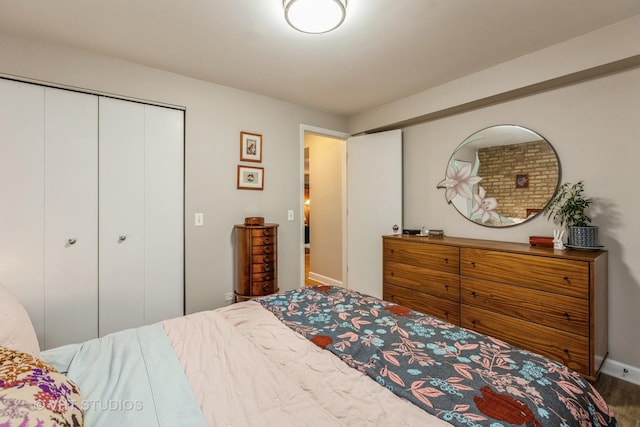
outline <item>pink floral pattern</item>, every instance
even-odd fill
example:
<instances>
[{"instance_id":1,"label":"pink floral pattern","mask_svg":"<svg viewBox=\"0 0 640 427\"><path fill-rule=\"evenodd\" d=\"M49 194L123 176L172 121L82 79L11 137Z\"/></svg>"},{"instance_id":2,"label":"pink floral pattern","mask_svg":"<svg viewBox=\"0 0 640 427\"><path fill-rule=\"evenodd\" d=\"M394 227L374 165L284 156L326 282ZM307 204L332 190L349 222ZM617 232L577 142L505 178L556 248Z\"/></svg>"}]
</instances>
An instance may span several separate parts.
<instances>
[{"instance_id":1,"label":"pink floral pattern","mask_svg":"<svg viewBox=\"0 0 640 427\"><path fill-rule=\"evenodd\" d=\"M604 400L589 382L562 364L495 339L385 301L342 288L321 286L294 290L261 298L256 300L293 330L341 358L347 364L365 373L391 391L455 426L478 426L501 427L522 425L531 426L614 426L618 425Z\"/></svg>"}]
</instances>

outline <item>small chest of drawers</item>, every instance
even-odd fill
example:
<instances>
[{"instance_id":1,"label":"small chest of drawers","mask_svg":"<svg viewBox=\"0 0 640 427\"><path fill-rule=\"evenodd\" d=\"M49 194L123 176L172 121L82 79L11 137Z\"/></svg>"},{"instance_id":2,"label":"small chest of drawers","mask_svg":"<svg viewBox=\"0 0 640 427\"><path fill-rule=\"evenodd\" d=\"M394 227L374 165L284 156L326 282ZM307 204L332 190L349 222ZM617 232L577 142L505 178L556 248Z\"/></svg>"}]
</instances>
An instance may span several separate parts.
<instances>
[{"instance_id":1,"label":"small chest of drawers","mask_svg":"<svg viewBox=\"0 0 640 427\"><path fill-rule=\"evenodd\" d=\"M425 313L502 340L558 361L581 373L588 379L595 379L607 354L607 325L608 253L604 251L587 252L574 250L558 251L551 248L530 247L526 244L445 237L432 238L412 236L383 236L383 298Z\"/></svg>"},{"instance_id":2,"label":"small chest of drawers","mask_svg":"<svg viewBox=\"0 0 640 427\"><path fill-rule=\"evenodd\" d=\"M266 223L259 225L247 225L243 224L235 226L236 256L236 282L234 295L236 302L245 300L278 292L277 277L277 230L278 224L270 224Z\"/></svg>"}]
</instances>

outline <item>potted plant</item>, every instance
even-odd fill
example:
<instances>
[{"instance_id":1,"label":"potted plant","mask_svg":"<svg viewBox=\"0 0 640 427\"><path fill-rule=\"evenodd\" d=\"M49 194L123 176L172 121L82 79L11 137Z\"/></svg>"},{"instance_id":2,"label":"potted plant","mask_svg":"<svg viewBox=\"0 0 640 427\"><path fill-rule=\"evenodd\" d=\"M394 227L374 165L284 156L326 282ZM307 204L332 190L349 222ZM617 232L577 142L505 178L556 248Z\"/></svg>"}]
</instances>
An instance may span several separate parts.
<instances>
[{"instance_id":1,"label":"potted plant","mask_svg":"<svg viewBox=\"0 0 640 427\"><path fill-rule=\"evenodd\" d=\"M565 183L560 186L544 210L545 216L549 219L559 223L562 227L566 225L568 232L567 246L579 247L584 248L598 246L598 227L589 225L592 219L586 214L586 209L592 204L592 199L588 198L584 196L584 183L580 181L575 184Z\"/></svg>"}]
</instances>

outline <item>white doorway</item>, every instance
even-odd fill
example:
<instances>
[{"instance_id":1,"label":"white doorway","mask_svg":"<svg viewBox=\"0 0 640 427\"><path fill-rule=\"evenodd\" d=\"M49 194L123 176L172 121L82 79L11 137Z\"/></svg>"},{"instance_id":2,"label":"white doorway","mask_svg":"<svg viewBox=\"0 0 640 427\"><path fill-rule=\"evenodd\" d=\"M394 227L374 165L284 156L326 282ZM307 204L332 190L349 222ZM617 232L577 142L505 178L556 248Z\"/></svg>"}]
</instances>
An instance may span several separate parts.
<instances>
[{"instance_id":1,"label":"white doorway","mask_svg":"<svg viewBox=\"0 0 640 427\"><path fill-rule=\"evenodd\" d=\"M328 199L334 204L332 222L319 227L318 217L323 211L317 207L322 201L321 192L314 192L314 163L312 146L309 151L309 187L305 197L305 150L301 149L300 210L305 213L305 201L309 200L307 209L310 240L310 277L323 284L343 286L377 297L382 298L382 236L402 232L402 130L396 130L354 137L338 132L302 125L300 139L304 146L305 136L339 140L339 155L333 157L340 164L338 169L335 163L328 167L329 174L340 175L338 184L334 184L333 190L323 190L329 194ZM340 274L334 269L331 274L311 274L316 269L314 258L318 264L318 271L329 268L327 262L330 257L335 264L340 264ZM301 241L300 245L301 265L305 266L305 236L304 221L301 221ZM301 268L302 284L306 281L306 268ZM332 249L327 249L326 242L332 242ZM319 251L313 257L314 248L323 248ZM340 261L334 261L337 253Z\"/></svg>"},{"instance_id":2,"label":"white doorway","mask_svg":"<svg viewBox=\"0 0 640 427\"><path fill-rule=\"evenodd\" d=\"M339 286L344 286L346 255L344 250L346 237L345 206L346 140L347 134L321 129L305 127L302 133L304 148L303 168L304 172L302 198L304 249L304 284L309 285L321 284Z\"/></svg>"}]
</instances>

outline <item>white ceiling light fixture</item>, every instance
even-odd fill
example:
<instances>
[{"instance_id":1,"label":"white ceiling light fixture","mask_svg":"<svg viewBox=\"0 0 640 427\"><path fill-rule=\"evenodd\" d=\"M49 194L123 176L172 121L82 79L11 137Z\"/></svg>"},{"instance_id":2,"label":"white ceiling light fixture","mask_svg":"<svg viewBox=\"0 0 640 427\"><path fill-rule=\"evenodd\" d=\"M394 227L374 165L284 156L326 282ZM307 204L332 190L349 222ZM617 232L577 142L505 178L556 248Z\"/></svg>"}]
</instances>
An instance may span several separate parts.
<instances>
[{"instance_id":1,"label":"white ceiling light fixture","mask_svg":"<svg viewBox=\"0 0 640 427\"><path fill-rule=\"evenodd\" d=\"M340 26L346 17L347 0L283 0L285 18L289 25L301 32L313 34L319 34L329 32Z\"/></svg>"}]
</instances>

